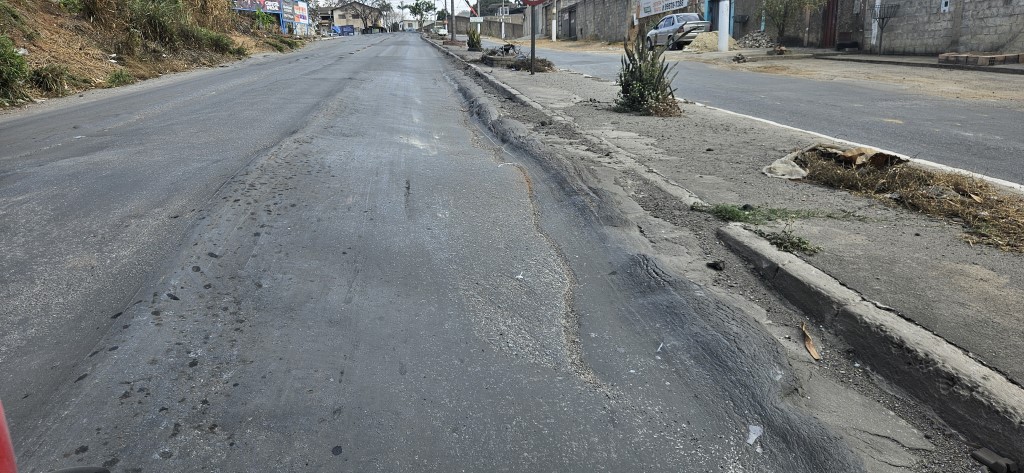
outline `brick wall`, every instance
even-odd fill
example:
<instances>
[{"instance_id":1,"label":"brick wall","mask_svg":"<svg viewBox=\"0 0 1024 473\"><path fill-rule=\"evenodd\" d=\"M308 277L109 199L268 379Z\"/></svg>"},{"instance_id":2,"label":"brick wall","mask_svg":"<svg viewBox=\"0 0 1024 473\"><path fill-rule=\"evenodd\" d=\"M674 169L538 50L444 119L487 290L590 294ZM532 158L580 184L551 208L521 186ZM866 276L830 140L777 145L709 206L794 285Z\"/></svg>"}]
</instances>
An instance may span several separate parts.
<instances>
[{"instance_id":1,"label":"brick wall","mask_svg":"<svg viewBox=\"0 0 1024 473\"><path fill-rule=\"evenodd\" d=\"M884 30L882 49L884 53L905 54L936 54L946 52L1011 52L1024 51L1024 0L948 0L948 11L943 11L943 0L902 0L896 17L892 18ZM874 5L874 0L868 0L868 9L865 21L865 39L878 48L877 37L871 42L873 26L870 13Z\"/></svg>"}]
</instances>

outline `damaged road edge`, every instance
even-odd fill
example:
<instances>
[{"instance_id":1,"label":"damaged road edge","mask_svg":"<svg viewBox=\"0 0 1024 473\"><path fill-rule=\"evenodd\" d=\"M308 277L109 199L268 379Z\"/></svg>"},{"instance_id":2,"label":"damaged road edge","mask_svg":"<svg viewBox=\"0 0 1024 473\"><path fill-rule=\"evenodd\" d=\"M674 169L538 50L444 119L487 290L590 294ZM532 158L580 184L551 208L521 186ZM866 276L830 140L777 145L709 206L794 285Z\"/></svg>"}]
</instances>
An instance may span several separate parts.
<instances>
[{"instance_id":1,"label":"damaged road edge","mask_svg":"<svg viewBox=\"0 0 1024 473\"><path fill-rule=\"evenodd\" d=\"M1024 458L1024 390L999 373L976 361L960 348L857 293L794 255L777 250L768 242L736 223L718 229L718 236L735 253L754 264L757 270L782 295L801 310L829 325L877 372L935 410L943 412L942 419L978 444L1018 459ZM457 88L470 104L470 111L504 142L527 152L543 149L543 144L520 122L501 117L496 108L486 100L483 90L463 75L455 78ZM565 120L495 78L428 40L435 48L468 68L467 73L479 78L517 103L534 108L555 120ZM944 166L918 159L904 158L927 167L940 168ZM1005 188L1024 187L993 182ZM787 126L751 117L783 128Z\"/></svg>"},{"instance_id":2,"label":"damaged road edge","mask_svg":"<svg viewBox=\"0 0 1024 473\"><path fill-rule=\"evenodd\" d=\"M810 316L828 325L878 373L939 412L944 421L979 444L1018 459L1024 458L1024 390L999 373L972 358L960 348L889 310L885 310L798 257L781 251L739 224L731 224L718 229L719 238L746 260L789 301Z\"/></svg>"}]
</instances>

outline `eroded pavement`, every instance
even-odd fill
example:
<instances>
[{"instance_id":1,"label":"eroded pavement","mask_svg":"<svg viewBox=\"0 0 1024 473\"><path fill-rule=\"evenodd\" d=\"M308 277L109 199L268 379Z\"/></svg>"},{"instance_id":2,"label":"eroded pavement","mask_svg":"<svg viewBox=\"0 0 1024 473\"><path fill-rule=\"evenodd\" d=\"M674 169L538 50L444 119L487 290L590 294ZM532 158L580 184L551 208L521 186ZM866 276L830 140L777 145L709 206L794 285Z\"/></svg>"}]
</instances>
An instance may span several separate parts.
<instances>
[{"instance_id":1,"label":"eroded pavement","mask_svg":"<svg viewBox=\"0 0 1024 473\"><path fill-rule=\"evenodd\" d=\"M1019 255L963 242L961 225L898 210L870 199L805 183L769 178L761 173L761 168L788 153L823 139L684 102L682 118L661 118L626 115L610 111L617 89L613 83L565 71L535 75L483 66L483 71L523 95L532 107L491 86L486 89L502 114L526 123L531 137L539 138L552 152L584 169L624 207L631 209L643 235L688 278L737 300L745 300L764 310L763 322L795 359L806 359L798 324L816 320L793 312L747 271L745 264L724 249L713 233L722 223L704 213L691 210L692 202L783 208L799 212L805 216L771 224L764 228L790 230L823 250L804 259L868 298L890 307L969 352L1019 384L1024 377L1019 351L1005 348L1019 346L1024 325L1016 308L1024 301L1024 276ZM807 380L822 379L848 386L897 413L940 444L941 455L931 455L919 445L904 444L906 450L925 459L914 467L922 471L974 471L964 446L924 408L885 384L823 325L814 330L825 359L808 369ZM843 424L851 420L836 417L834 425L850 438L886 436L876 430ZM712 260L725 261L726 271L716 272L705 265ZM472 61L476 56L452 50ZM875 458L881 463L897 463Z\"/></svg>"}]
</instances>

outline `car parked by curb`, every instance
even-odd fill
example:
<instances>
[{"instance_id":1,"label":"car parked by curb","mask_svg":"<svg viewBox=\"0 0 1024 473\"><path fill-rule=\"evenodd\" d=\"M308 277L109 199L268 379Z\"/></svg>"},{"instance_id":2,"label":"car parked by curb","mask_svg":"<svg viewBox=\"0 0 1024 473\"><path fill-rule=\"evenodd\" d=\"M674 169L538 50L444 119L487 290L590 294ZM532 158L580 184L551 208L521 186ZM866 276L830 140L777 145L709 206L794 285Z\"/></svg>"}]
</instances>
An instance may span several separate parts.
<instances>
[{"instance_id":1,"label":"car parked by curb","mask_svg":"<svg viewBox=\"0 0 1024 473\"><path fill-rule=\"evenodd\" d=\"M665 16L646 36L646 43L649 48L664 46L671 50L678 49L692 42L697 35L710 29L710 22L704 21L699 13L678 13Z\"/></svg>"}]
</instances>

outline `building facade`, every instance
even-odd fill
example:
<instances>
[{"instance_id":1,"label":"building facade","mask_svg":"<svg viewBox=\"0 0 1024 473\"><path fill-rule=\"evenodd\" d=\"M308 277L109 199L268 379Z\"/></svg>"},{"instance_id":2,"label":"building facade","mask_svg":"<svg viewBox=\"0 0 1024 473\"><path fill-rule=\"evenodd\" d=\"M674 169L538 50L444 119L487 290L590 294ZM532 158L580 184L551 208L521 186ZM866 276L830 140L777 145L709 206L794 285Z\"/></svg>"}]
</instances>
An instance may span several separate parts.
<instances>
[{"instance_id":1,"label":"building facade","mask_svg":"<svg viewBox=\"0 0 1024 473\"><path fill-rule=\"evenodd\" d=\"M1024 52L1024 0L825 0L822 6L797 12L787 23L785 37L775 39L786 45L826 48L852 48L889 54L937 54L947 52ZM563 40L621 41L627 33L629 25L636 15L640 27L646 29L667 12L696 12L712 23L712 30L718 30L719 0L548 0L538 8L538 34ZM731 37L738 38L753 31L765 31L774 37L774 28L761 17L760 0L735 0L730 2L728 23Z\"/></svg>"}]
</instances>

